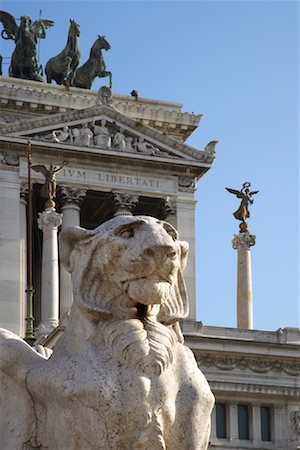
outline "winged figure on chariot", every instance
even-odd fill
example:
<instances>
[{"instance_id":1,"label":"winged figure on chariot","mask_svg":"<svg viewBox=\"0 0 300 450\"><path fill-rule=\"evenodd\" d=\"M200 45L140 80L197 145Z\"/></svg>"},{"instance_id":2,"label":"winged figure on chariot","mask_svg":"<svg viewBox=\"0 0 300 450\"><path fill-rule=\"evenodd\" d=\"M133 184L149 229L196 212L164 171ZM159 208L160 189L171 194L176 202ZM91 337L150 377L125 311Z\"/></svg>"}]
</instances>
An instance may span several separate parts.
<instances>
[{"instance_id":1,"label":"winged figure on chariot","mask_svg":"<svg viewBox=\"0 0 300 450\"><path fill-rule=\"evenodd\" d=\"M20 25L18 26L14 17L10 14L0 10L0 21L3 25L3 29L1 32L1 37L6 40L14 40L15 44L15 48L12 54L9 70L9 76L19 78L39 81L43 82L42 67L38 63L36 47L38 39L45 38L46 34L46 30L54 25L53 21L45 19L39 19L33 22L29 16L22 16L20 19Z\"/></svg>"}]
</instances>

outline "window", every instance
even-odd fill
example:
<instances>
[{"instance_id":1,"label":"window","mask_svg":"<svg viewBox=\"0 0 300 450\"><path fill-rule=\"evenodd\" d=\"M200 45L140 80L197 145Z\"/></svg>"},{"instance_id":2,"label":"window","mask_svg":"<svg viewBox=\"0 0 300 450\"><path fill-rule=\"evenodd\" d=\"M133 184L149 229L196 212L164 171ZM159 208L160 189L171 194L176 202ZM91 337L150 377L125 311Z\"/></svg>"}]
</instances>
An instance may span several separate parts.
<instances>
[{"instance_id":1,"label":"window","mask_svg":"<svg viewBox=\"0 0 300 450\"><path fill-rule=\"evenodd\" d=\"M270 407L265 407L265 406L260 408L261 428L261 440L264 441L271 441L271 412Z\"/></svg>"},{"instance_id":2,"label":"window","mask_svg":"<svg viewBox=\"0 0 300 450\"><path fill-rule=\"evenodd\" d=\"M227 437L226 428L226 404L216 403L216 434L217 438L225 438Z\"/></svg>"},{"instance_id":3,"label":"window","mask_svg":"<svg viewBox=\"0 0 300 450\"><path fill-rule=\"evenodd\" d=\"M245 440L249 440L249 410L247 405L238 405L238 435L239 439Z\"/></svg>"}]
</instances>

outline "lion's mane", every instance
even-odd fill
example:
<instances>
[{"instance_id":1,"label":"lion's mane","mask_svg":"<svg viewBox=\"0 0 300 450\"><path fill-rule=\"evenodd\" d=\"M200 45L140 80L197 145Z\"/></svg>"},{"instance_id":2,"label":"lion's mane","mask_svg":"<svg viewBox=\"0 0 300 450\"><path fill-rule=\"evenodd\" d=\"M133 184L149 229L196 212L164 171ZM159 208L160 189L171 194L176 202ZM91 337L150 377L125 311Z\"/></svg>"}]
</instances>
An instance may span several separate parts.
<instances>
[{"instance_id":1,"label":"lion's mane","mask_svg":"<svg viewBox=\"0 0 300 450\"><path fill-rule=\"evenodd\" d=\"M140 216L124 216L114 218L92 231L76 228L68 229L61 234L61 258L65 266L72 274L74 290L74 301L84 315L98 325L97 329L107 347L110 348L116 360L121 363L135 368L147 374L159 374L167 368L173 359L173 351L177 342L183 340L178 321L188 315L188 306L186 289L182 274L187 256L187 244L179 241L176 231L167 223L150 217ZM135 229L135 235L131 236L131 231Z\"/></svg>"}]
</instances>

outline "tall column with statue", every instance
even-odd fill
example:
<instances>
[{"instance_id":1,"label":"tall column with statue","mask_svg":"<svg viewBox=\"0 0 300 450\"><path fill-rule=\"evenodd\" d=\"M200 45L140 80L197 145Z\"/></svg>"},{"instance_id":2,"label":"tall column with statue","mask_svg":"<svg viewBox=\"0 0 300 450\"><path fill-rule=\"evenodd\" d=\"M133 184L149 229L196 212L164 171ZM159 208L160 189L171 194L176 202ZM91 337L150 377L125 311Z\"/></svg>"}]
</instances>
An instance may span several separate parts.
<instances>
[{"instance_id":1,"label":"tall column with statue","mask_svg":"<svg viewBox=\"0 0 300 450\"><path fill-rule=\"evenodd\" d=\"M252 279L251 258L250 247L255 245L255 236L249 233L246 219L250 217L248 206L253 203L252 195L259 193L255 191L250 192L250 188L251 184L246 181L240 191L229 188L225 188L231 193L241 199L241 203L237 211L233 213L234 217L241 222L239 226L240 231L238 235L234 235L232 242L233 248L237 250L238 254L237 275L237 327L241 329L253 329L253 312L252 289Z\"/></svg>"},{"instance_id":2,"label":"tall column with statue","mask_svg":"<svg viewBox=\"0 0 300 450\"><path fill-rule=\"evenodd\" d=\"M58 229L62 222L62 215L56 212L54 199L56 196L56 174L62 169L63 165L55 166L51 163L48 169L43 165L35 165L31 168L37 172L41 172L45 178L45 182L41 189L40 196L46 199L44 212L39 213L38 224L43 233L42 266L41 313L41 321L37 333L37 339L38 341L49 334L59 323L59 277L57 233Z\"/></svg>"}]
</instances>

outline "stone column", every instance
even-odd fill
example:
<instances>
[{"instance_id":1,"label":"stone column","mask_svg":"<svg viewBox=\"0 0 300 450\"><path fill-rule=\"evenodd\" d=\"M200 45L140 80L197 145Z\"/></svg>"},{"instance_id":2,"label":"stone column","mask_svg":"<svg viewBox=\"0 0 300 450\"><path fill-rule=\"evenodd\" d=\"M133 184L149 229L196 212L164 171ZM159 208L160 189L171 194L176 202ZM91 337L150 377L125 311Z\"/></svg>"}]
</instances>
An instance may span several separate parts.
<instances>
[{"instance_id":1,"label":"stone column","mask_svg":"<svg viewBox=\"0 0 300 450\"><path fill-rule=\"evenodd\" d=\"M253 329L253 316L252 293L252 284L251 261L250 247L255 245L255 236L251 234L247 231L235 235L232 241L233 248L237 250L238 254L237 281L237 327L241 329Z\"/></svg>"},{"instance_id":2,"label":"stone column","mask_svg":"<svg viewBox=\"0 0 300 450\"><path fill-rule=\"evenodd\" d=\"M211 417L211 429L210 440L215 440L217 438L216 431L216 403L215 406L212 412Z\"/></svg>"},{"instance_id":3,"label":"stone column","mask_svg":"<svg viewBox=\"0 0 300 450\"><path fill-rule=\"evenodd\" d=\"M57 231L62 222L62 214L57 213L54 208L47 208L41 213L39 213L38 224L39 228L43 231L42 269L41 302L41 321L37 332L38 340L42 337L46 336L59 324L59 285L58 262L58 254Z\"/></svg>"},{"instance_id":4,"label":"stone column","mask_svg":"<svg viewBox=\"0 0 300 450\"><path fill-rule=\"evenodd\" d=\"M62 231L69 226L80 226L80 206L86 195L87 189L83 188L77 188L66 186L61 186L61 201L62 205L61 209L63 214L61 229ZM73 293L70 273L66 271L62 264L60 266L60 322L64 323L68 316L73 300Z\"/></svg>"},{"instance_id":5,"label":"stone column","mask_svg":"<svg viewBox=\"0 0 300 450\"><path fill-rule=\"evenodd\" d=\"M196 319L196 265L195 242L195 202L193 198L193 194L185 193L181 193L176 202L177 210L177 221L176 227L179 233L180 239L189 243L189 255L186 268L184 272L184 276L187 288L189 300L189 314L188 319L195 321Z\"/></svg>"},{"instance_id":6,"label":"stone column","mask_svg":"<svg viewBox=\"0 0 300 450\"><path fill-rule=\"evenodd\" d=\"M274 405L274 443L276 446L280 446L285 443L286 426L287 422L286 417L286 409L282 406L284 405L276 404L278 405Z\"/></svg>"},{"instance_id":7,"label":"stone column","mask_svg":"<svg viewBox=\"0 0 300 450\"><path fill-rule=\"evenodd\" d=\"M229 420L229 439L232 441L238 440L238 417L237 404L233 403L231 403L229 407L229 415L230 413Z\"/></svg>"},{"instance_id":8,"label":"stone column","mask_svg":"<svg viewBox=\"0 0 300 450\"><path fill-rule=\"evenodd\" d=\"M168 222L176 228L177 228L177 221L176 212L177 214L176 199L171 199L168 195L165 199L165 200L162 213L163 217L164 220Z\"/></svg>"},{"instance_id":9,"label":"stone column","mask_svg":"<svg viewBox=\"0 0 300 450\"><path fill-rule=\"evenodd\" d=\"M27 259L27 216L26 212L27 204L28 183L21 183L20 190L20 335L25 337L25 328L26 330L25 321L27 308L26 302L27 300L26 295L27 281L26 277Z\"/></svg>"},{"instance_id":10,"label":"stone column","mask_svg":"<svg viewBox=\"0 0 300 450\"><path fill-rule=\"evenodd\" d=\"M252 406L252 416L253 430L252 437L255 444L257 444L260 440L261 442L261 417L260 404L256 404L255 402Z\"/></svg>"},{"instance_id":11,"label":"stone column","mask_svg":"<svg viewBox=\"0 0 300 450\"><path fill-rule=\"evenodd\" d=\"M114 197L114 216L125 215L133 215L133 212L137 203L138 203L139 197L138 195L132 195L131 193L123 192L115 192L113 193Z\"/></svg>"}]
</instances>

